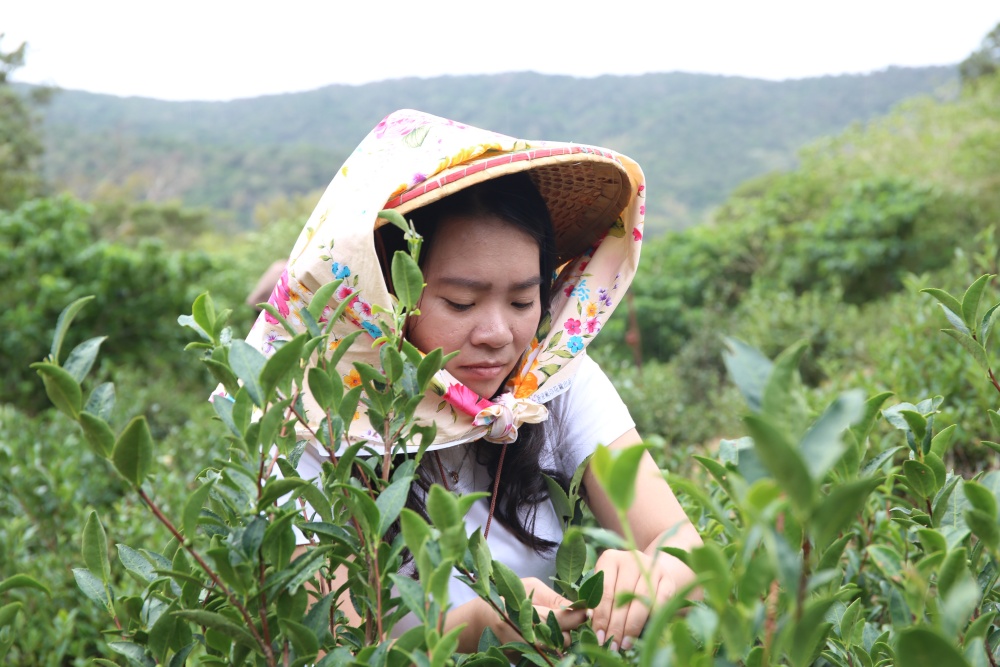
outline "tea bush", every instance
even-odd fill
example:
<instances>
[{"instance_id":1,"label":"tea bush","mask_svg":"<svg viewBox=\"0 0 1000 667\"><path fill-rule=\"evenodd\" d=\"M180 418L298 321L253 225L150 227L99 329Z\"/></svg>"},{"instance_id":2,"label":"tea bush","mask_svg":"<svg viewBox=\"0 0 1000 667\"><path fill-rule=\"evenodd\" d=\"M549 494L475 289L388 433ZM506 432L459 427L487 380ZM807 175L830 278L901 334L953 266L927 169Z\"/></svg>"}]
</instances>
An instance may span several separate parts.
<instances>
[{"instance_id":1,"label":"tea bush","mask_svg":"<svg viewBox=\"0 0 1000 667\"><path fill-rule=\"evenodd\" d=\"M23 361L41 358L45 353L45 341L52 322L68 301L84 295L93 295L96 303L81 316L80 324L88 330L99 330L110 338L105 346L105 358L116 365L126 364L153 371L158 364L175 369L174 375L191 380L202 380L204 375L183 362L181 351L185 338L175 325L177 313L184 311L196 294L192 285L209 284L225 290L227 297L241 303L246 286L234 291L205 252L172 252L156 239L146 239L131 248L98 240L91 228L92 207L69 197L29 200L13 211L0 211L0 288L5 296L5 307L0 313L0 327L4 332L4 345L0 347L0 367L5 368L5 381L0 389L0 403L10 403L32 412L45 406L45 397ZM249 309L240 305L241 313L249 320Z\"/></svg>"},{"instance_id":2,"label":"tea bush","mask_svg":"<svg viewBox=\"0 0 1000 667\"><path fill-rule=\"evenodd\" d=\"M115 399L110 384L99 384L85 397L80 385L97 356L97 345L84 341L63 361L61 349L70 322L83 303L75 302L60 320L48 360L35 365L54 404L79 425L92 452L86 466L111 466L170 534L112 550L96 511L82 529L83 563L73 574L84 595L109 614L115 626L106 647L129 664L457 665L556 664L661 665L993 665L1000 656L1000 627L997 623L1000 544L1000 471L963 479L946 466L958 427L940 424L942 397L905 396L891 404L888 391L868 397L856 390L836 394L815 411L816 396L796 378L806 345L792 345L773 361L735 338L727 340L726 366L750 409L742 424L751 437L721 442L717 456L694 456L711 481L669 475L707 543L689 553L666 549L696 570L700 593L686 589L654 612L635 648L614 653L584 625L565 648L551 620L538 617L510 569L491 558L480 532L467 538L461 516L474 498L431 487L427 520L402 508L419 455L393 467L392 450L403 442L425 443L431 432L412 426L412 405L444 360L439 353L423 356L391 332L399 330L421 282L414 265L399 259L393 282L413 286L383 326L382 369L359 366L363 387L345 391L330 362L307 363L326 335L315 311L300 312L309 327L267 359L230 335L210 299L200 296L185 322L204 338L197 346L234 399L213 402L229 445L229 458L202 471L192 492L159 491L158 456L146 417L135 417L120 431L107 425ZM337 443L359 400L380 416L384 445L350 447L325 465L319 485L298 478L293 467L278 459L284 478L267 476L271 444L295 461L296 388L308 383L327 415L320 437ZM573 523L575 497L553 489L553 503L569 525L557 557L560 591L587 606L600 590L600 578L588 575L598 548L628 546L628 538ZM954 347L971 359L997 391L990 360L991 336L1000 308L979 307L989 278L984 275L959 298L937 289L927 292L941 303ZM525 640L502 645L490 631L483 634L477 654L456 654L456 633L440 631L453 569ZM621 512L628 506L636 456L599 449L590 463ZM0 582L0 625L23 629L27 597L40 593L34 579L17 574ZM390 628L406 613L415 613L422 623L393 641ZM314 537L315 547L295 555L292 525ZM398 574L404 550L411 554L418 578ZM298 498L308 501L321 518L308 521L295 506ZM339 607L351 603L361 618L355 626ZM381 538L397 519L402 530L391 543ZM8 627L0 631L0 643L20 640ZM987 412L992 428L1000 430L1000 413Z\"/></svg>"}]
</instances>

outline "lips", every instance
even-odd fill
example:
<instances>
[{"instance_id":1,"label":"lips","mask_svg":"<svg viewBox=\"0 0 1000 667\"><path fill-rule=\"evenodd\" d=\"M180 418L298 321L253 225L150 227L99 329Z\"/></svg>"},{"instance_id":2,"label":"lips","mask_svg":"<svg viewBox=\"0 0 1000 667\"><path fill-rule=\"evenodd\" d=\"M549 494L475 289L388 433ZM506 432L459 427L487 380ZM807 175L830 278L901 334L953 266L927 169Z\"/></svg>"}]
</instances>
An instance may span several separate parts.
<instances>
[{"instance_id":1,"label":"lips","mask_svg":"<svg viewBox=\"0 0 1000 667\"><path fill-rule=\"evenodd\" d=\"M480 379L493 379L507 372L507 364L489 362L478 364L460 366L461 371L466 375Z\"/></svg>"}]
</instances>

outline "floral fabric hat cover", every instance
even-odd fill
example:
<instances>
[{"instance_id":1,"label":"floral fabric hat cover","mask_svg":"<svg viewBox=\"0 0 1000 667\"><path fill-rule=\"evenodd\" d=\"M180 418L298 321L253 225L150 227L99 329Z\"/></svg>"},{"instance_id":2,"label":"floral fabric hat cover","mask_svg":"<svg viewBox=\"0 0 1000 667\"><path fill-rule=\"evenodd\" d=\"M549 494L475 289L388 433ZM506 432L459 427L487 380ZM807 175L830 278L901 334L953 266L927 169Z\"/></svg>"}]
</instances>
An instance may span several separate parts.
<instances>
[{"instance_id":1,"label":"floral fabric hat cover","mask_svg":"<svg viewBox=\"0 0 1000 667\"><path fill-rule=\"evenodd\" d=\"M344 280L323 312L328 317L342 300L350 300L344 316L332 326L330 347L358 328L366 330L341 359L338 369L346 386L356 386L361 380L351 363L359 361L379 366L378 352L370 343L381 335L371 308L376 303L388 308L391 302L376 249L374 230L387 222L376 217L380 210L393 207L404 214L462 188L506 173L527 170L548 204L556 231L560 267L554 280L551 304L521 364L496 400L479 396L442 369L417 412L419 420L437 423L437 436L430 450L483 438L496 443L513 442L520 424L540 422L548 416L543 403L567 389L577 361L613 311L631 281L638 262L644 212L645 191L642 171L634 161L606 149L558 142L524 141L407 109L387 116L364 140L338 172L308 220L269 299L294 329L306 330L299 315L321 285L337 279ZM269 313L262 312L246 340L267 355L274 353L275 343L289 338L287 330ZM381 442L361 406L349 428L349 441ZM310 426L315 429L323 415L308 394L304 399Z\"/></svg>"}]
</instances>

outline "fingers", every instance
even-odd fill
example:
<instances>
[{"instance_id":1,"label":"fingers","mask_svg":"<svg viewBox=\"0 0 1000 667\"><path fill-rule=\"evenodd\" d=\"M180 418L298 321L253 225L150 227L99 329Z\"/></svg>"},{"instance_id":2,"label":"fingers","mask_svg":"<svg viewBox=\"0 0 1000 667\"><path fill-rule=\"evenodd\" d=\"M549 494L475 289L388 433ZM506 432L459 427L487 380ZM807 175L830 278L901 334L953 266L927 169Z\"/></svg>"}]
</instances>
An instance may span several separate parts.
<instances>
[{"instance_id":1,"label":"fingers","mask_svg":"<svg viewBox=\"0 0 1000 667\"><path fill-rule=\"evenodd\" d=\"M651 612L645 601L652 600L654 604L663 603L675 594L675 586L672 578L659 561L639 552L629 552L610 550L604 552L597 562L596 569L604 572L604 591L600 602L593 611L592 626L599 642L611 641L610 648L614 650L630 648L640 634ZM616 608L614 600L618 593L634 593L637 597Z\"/></svg>"}]
</instances>

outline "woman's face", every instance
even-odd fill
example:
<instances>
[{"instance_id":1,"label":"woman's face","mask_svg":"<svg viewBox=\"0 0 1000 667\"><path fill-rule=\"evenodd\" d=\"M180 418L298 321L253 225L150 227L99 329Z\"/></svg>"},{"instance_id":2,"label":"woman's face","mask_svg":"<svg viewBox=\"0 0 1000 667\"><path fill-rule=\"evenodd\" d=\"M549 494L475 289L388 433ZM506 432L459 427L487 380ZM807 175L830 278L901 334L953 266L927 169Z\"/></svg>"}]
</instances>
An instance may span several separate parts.
<instances>
[{"instance_id":1,"label":"woman's face","mask_svg":"<svg viewBox=\"0 0 1000 667\"><path fill-rule=\"evenodd\" d=\"M449 218L438 224L430 250L423 263L426 286L419 304L420 314L410 323L408 339L425 353L440 346L446 354L455 351L460 353L446 364L446 369L462 383L484 397L493 397L514 368L535 333L540 317L540 252L538 244L530 235L495 216Z\"/></svg>"}]
</instances>

